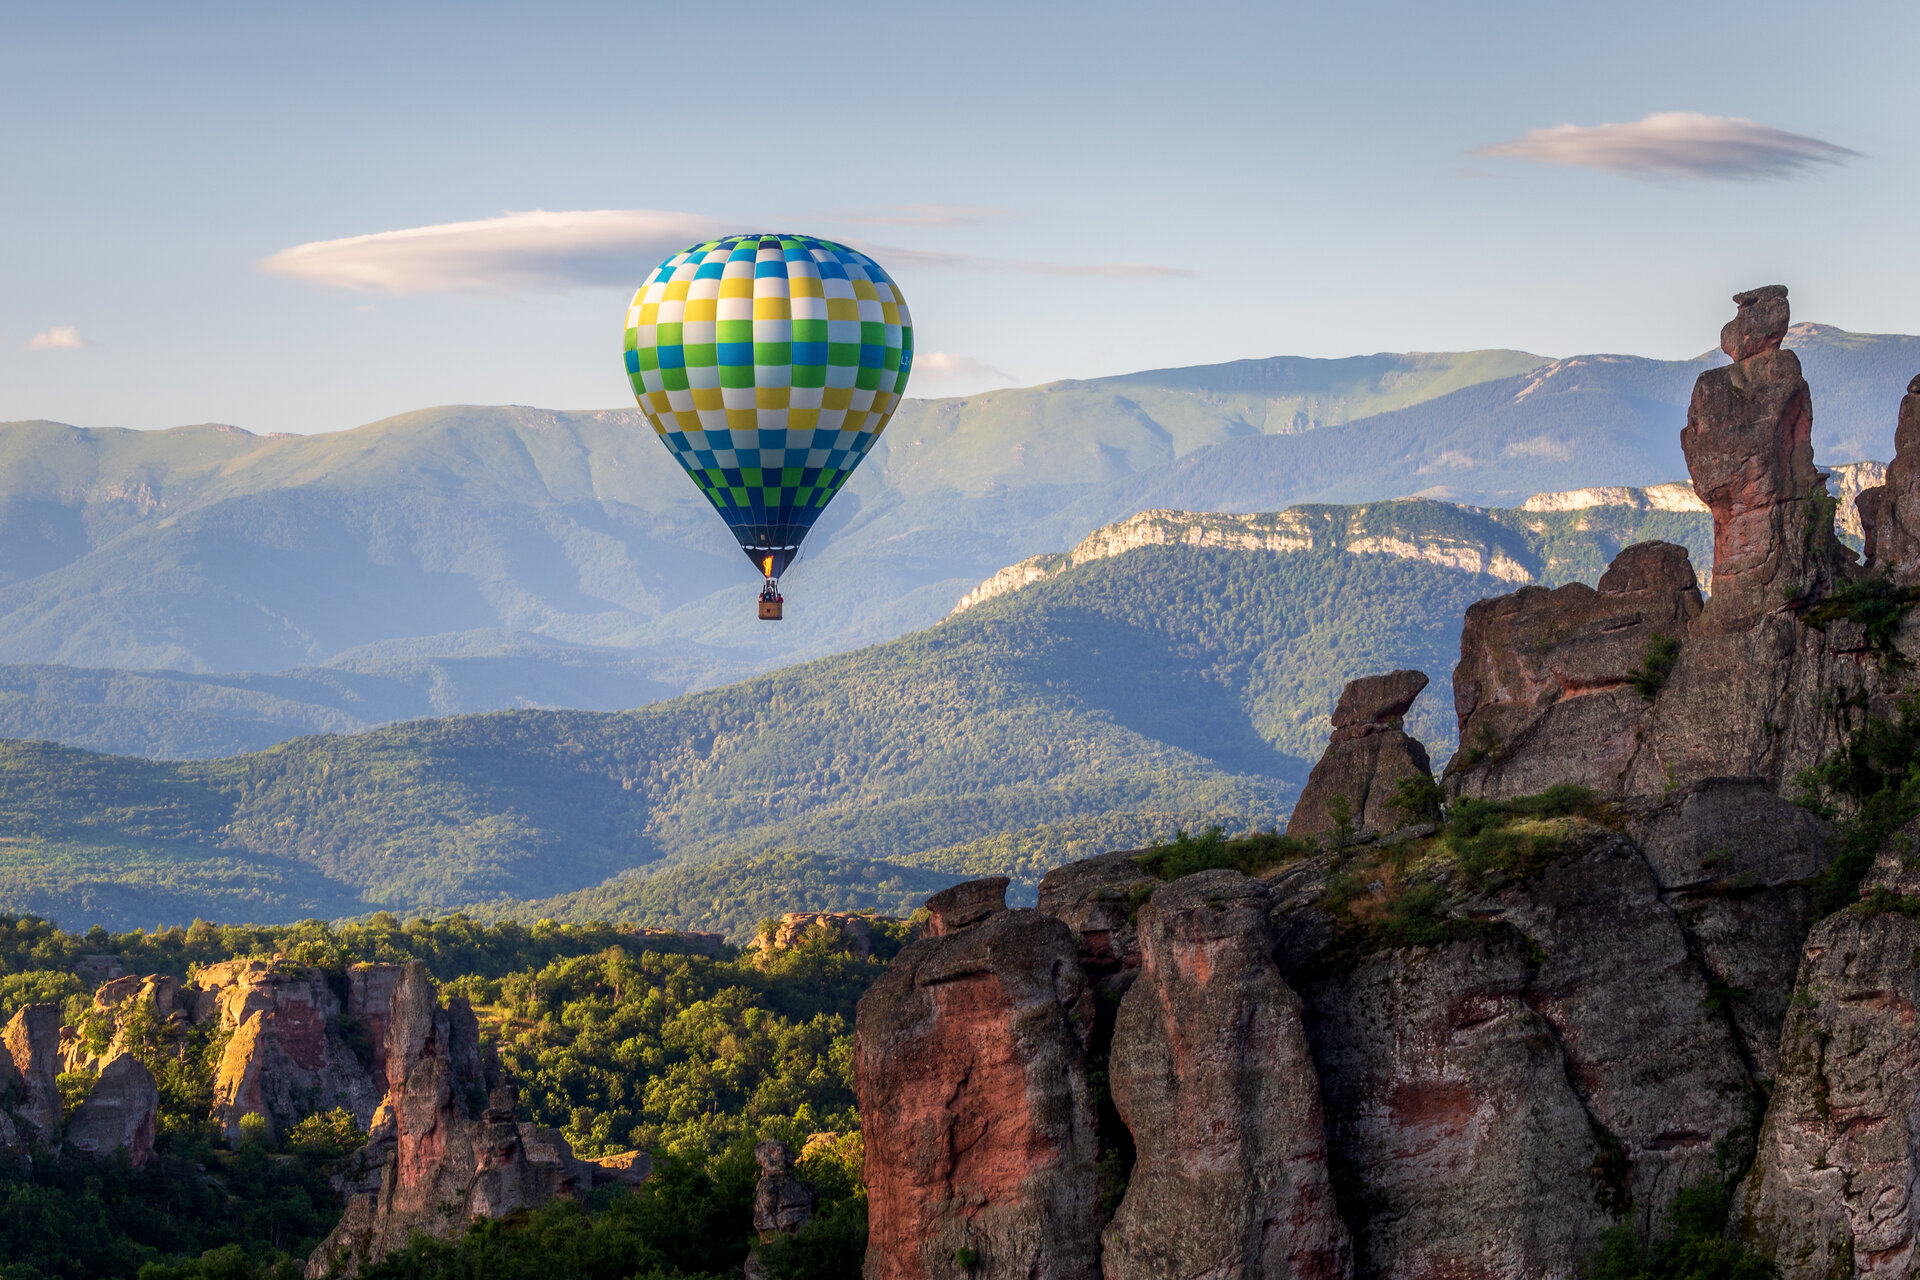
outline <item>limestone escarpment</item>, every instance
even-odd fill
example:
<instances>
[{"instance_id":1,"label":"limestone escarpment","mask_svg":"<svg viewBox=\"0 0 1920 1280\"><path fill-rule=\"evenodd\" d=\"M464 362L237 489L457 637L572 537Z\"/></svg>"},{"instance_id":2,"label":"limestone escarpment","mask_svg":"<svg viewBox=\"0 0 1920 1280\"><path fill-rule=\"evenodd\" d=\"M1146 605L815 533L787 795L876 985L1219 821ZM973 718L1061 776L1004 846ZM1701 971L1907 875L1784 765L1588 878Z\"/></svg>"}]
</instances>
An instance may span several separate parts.
<instances>
[{"instance_id":1,"label":"limestone escarpment","mask_svg":"<svg viewBox=\"0 0 1920 1280\"><path fill-rule=\"evenodd\" d=\"M1701 375L1683 442L1695 488L1715 517L1714 598L1704 601L1684 549L1654 542L1624 549L1594 588L1526 589L1473 607L1454 676L1462 746L1445 775L1442 820L1380 840L1369 817L1381 771L1355 744L1391 729L1389 677L1353 684L1294 831L1329 835L1337 796L1354 821L1335 848L1259 835L1216 851L1236 865L1158 883L1165 857L1112 853L1048 873L1037 914L998 911L998 884L956 887L935 910L934 950L1017 915L1036 937L1049 916L1072 932L1065 946L1001 955L994 983L1051 994L1048 1052L1057 1078L1107 1084L1121 1134L1095 1125L1102 1199L1055 1195L1045 1201L1063 1240L1100 1232L1095 1263L1105 1278L1338 1274L1384 1277L1577 1277L1593 1264L1603 1236L1659 1239L1683 1191L1738 1192L1730 1229L1789 1280L1913 1276L1920 1256L1920 818L1882 845L1860 903L1816 920L1857 875L1861 824L1837 828L1793 801L1801 772L1827 758L1909 779L1912 753L1874 739L1845 757L1864 714L1886 717L1919 689L1920 627L1906 612L1920 556L1897 512L1920 471L1920 379L1901 406L1901 452L1857 504L1872 551L1862 567L1841 546L1808 442L1812 397L1781 337L1789 325L1784 288L1741 294L1722 343L1733 364ZM920 1111L933 1122L869 1150L869 1180L892 1189L869 1253L868 1276L957 1275L966 1211L949 1185L908 1175L952 1158L1042 1172L990 1122L1020 1109L967 1096L975 1057L1011 1054L1002 1018L947 1018L950 1069L925 1084ZM862 1105L871 1132L895 1125L894 1080L927 1070L926 1038L863 1038ZM1066 956L1101 1003L1085 1037L1061 1033ZM1027 1253L989 1274L1082 1274L1084 1257ZM898 999L861 1011L862 1035L907 1014Z\"/></svg>"}]
</instances>

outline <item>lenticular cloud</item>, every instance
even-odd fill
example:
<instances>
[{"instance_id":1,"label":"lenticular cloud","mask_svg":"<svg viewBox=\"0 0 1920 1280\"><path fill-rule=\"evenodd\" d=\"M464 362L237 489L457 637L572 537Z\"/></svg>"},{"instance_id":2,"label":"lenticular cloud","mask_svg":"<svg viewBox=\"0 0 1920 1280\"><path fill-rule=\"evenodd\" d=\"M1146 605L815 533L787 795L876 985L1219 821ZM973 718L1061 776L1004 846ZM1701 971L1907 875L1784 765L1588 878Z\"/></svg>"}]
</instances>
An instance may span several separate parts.
<instances>
[{"instance_id":1,"label":"lenticular cloud","mask_svg":"<svg viewBox=\"0 0 1920 1280\"><path fill-rule=\"evenodd\" d=\"M433 225L302 244L268 256L257 265L267 273L330 287L389 294L528 292L628 283L657 262L691 243L711 238L722 229L716 220L693 214L647 210L519 211L489 219Z\"/></svg>"},{"instance_id":2,"label":"lenticular cloud","mask_svg":"<svg viewBox=\"0 0 1920 1280\"><path fill-rule=\"evenodd\" d=\"M1684 112L1651 113L1639 122L1579 126L1568 124L1533 130L1518 138L1478 148L1475 154L1526 159L1543 163L1589 167L1643 177L1671 177L1734 180L1762 180L1797 176L1817 165L1843 163L1860 153L1820 139L1772 128L1747 119Z\"/></svg>"}]
</instances>

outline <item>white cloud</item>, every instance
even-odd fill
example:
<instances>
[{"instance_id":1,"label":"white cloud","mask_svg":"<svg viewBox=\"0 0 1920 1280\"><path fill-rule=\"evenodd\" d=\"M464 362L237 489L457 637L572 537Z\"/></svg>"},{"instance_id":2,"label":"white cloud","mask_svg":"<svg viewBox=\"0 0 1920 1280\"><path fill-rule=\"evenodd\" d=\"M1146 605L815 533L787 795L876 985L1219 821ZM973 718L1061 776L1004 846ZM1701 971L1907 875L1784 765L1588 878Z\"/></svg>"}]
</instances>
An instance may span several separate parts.
<instances>
[{"instance_id":1,"label":"white cloud","mask_svg":"<svg viewBox=\"0 0 1920 1280\"><path fill-rule=\"evenodd\" d=\"M488 219L435 225L303 244L273 254L257 264L263 272L330 287L389 294L527 292L616 285L630 287L663 259L691 244L723 233L722 223L702 215L650 210L522 211Z\"/></svg>"},{"instance_id":2,"label":"white cloud","mask_svg":"<svg viewBox=\"0 0 1920 1280\"><path fill-rule=\"evenodd\" d=\"M931 269L989 270L1068 277L1095 277L1135 279L1189 277L1195 274L1189 269L1158 264L1133 262L1091 263L1062 263L1026 259L986 258L970 255L887 246L859 244L859 248L885 264L898 262Z\"/></svg>"},{"instance_id":3,"label":"white cloud","mask_svg":"<svg viewBox=\"0 0 1920 1280\"><path fill-rule=\"evenodd\" d=\"M691 244L727 233L729 225L702 215L650 209L510 213L494 218L413 228L296 245L259 261L263 272L327 287L392 294L453 293L529 293L587 287L633 287L656 263ZM994 258L855 243L887 266L901 264L933 269L985 270L1074 277L1151 278L1191 275L1186 269L1134 262L1081 264ZM907 206L943 210L948 206Z\"/></svg>"},{"instance_id":4,"label":"white cloud","mask_svg":"<svg viewBox=\"0 0 1920 1280\"><path fill-rule=\"evenodd\" d=\"M971 386L1004 386L1017 384L1015 376L970 356L944 351L915 352L911 377L914 382L932 381L937 383L964 382Z\"/></svg>"},{"instance_id":5,"label":"white cloud","mask_svg":"<svg viewBox=\"0 0 1920 1280\"><path fill-rule=\"evenodd\" d=\"M34 334L25 345L27 350L57 350L85 348L94 345L91 340L82 335L76 326L53 326L49 330Z\"/></svg>"},{"instance_id":6,"label":"white cloud","mask_svg":"<svg viewBox=\"0 0 1920 1280\"><path fill-rule=\"evenodd\" d=\"M1779 130L1746 119L1687 112L1654 113L1637 122L1579 126L1568 124L1530 131L1519 138L1478 148L1473 154L1527 159L1543 163L1588 167L1639 176L1750 180L1793 177L1819 164L1840 164L1860 155L1855 151L1820 139Z\"/></svg>"}]
</instances>

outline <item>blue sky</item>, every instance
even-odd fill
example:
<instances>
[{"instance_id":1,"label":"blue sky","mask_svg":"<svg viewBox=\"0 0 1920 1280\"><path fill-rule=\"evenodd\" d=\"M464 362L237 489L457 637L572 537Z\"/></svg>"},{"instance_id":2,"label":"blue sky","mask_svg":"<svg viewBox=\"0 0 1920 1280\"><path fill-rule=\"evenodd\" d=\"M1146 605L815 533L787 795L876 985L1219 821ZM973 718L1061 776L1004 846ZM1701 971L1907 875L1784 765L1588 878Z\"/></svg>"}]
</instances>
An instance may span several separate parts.
<instances>
[{"instance_id":1,"label":"blue sky","mask_svg":"<svg viewBox=\"0 0 1920 1280\"><path fill-rule=\"evenodd\" d=\"M801 230L859 243L891 268L912 303L923 361L910 395L1256 356L1512 346L1554 355L1600 350L1682 357L1709 347L1736 289L1782 280L1799 316L1868 331L1920 332L1920 84L1911 73L1920 6L1745 4L957 5L0 5L0 420L43 417L89 426L151 427L220 420L258 431L333 430L431 404L468 401L592 409L630 404L618 356L625 299L667 241L705 228ZM325 242L472 222L477 228L327 246Z\"/></svg>"}]
</instances>

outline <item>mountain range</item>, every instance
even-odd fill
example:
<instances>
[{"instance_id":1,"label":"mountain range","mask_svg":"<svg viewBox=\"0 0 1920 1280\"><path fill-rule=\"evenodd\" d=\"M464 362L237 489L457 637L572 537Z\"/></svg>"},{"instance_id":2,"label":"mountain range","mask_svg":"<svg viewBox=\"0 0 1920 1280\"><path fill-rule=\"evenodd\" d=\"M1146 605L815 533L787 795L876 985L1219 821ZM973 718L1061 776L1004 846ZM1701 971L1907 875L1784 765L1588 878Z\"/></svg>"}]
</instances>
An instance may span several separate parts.
<instances>
[{"instance_id":1,"label":"mountain range","mask_svg":"<svg viewBox=\"0 0 1920 1280\"><path fill-rule=\"evenodd\" d=\"M311 695L356 721L532 704L605 707L697 688L902 634L935 621L991 573L1145 510L1272 511L1303 502L1359 502L1421 494L1481 505L1514 504L1535 491L1670 481L1685 476L1675 442L1692 378L1709 362L1597 356L1557 360L1511 351L1239 361L906 404L788 576L789 620L778 628L750 625L751 569L635 411L568 413L514 407L429 409L325 436L259 436L217 425L138 433L36 422L0 424L0 663L196 673L286 672L291 680L367 690ZM1818 456L1831 463L1890 456L1893 407L1920 355L1920 339L1799 325L1792 336L1816 389ZM59 678L13 673L5 687L21 694Z\"/></svg>"}]
</instances>

